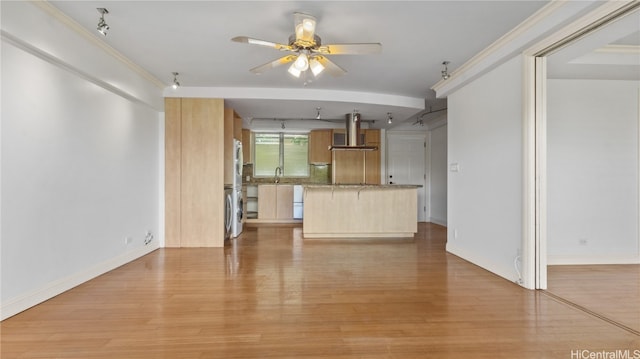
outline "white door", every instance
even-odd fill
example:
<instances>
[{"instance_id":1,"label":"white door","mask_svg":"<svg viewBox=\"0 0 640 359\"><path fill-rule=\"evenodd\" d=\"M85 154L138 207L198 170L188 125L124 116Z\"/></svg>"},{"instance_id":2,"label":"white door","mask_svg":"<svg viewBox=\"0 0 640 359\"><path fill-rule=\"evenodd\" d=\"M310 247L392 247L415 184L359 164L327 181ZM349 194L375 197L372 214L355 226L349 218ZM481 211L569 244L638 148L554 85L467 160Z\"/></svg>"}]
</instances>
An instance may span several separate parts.
<instances>
[{"instance_id":1,"label":"white door","mask_svg":"<svg viewBox=\"0 0 640 359\"><path fill-rule=\"evenodd\" d=\"M387 132L387 159L386 184L401 184L422 185L418 190L418 221L423 222L427 221L427 202L426 179L426 133L419 134L411 133L393 133Z\"/></svg>"}]
</instances>

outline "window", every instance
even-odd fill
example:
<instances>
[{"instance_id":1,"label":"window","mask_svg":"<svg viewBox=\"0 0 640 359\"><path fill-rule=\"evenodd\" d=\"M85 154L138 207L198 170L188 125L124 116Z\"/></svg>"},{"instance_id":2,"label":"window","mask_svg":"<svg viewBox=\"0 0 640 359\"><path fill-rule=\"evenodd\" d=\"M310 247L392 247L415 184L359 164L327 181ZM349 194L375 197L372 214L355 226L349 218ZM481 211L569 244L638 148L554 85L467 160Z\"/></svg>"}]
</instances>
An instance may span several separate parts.
<instances>
[{"instance_id":1,"label":"window","mask_svg":"<svg viewBox=\"0 0 640 359\"><path fill-rule=\"evenodd\" d=\"M309 177L308 154L308 134L261 133L256 133L254 137L254 176L261 176L265 177L274 176L276 168L279 167L283 170L282 176L291 177Z\"/></svg>"}]
</instances>

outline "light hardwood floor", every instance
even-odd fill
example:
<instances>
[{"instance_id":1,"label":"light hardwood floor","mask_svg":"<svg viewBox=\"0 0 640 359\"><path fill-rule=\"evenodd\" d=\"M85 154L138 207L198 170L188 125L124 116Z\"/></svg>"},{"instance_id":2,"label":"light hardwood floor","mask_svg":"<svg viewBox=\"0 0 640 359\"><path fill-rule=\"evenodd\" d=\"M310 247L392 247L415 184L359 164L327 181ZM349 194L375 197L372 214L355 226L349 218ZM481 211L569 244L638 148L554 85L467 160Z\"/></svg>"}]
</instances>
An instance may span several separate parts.
<instances>
[{"instance_id":1,"label":"light hardwood floor","mask_svg":"<svg viewBox=\"0 0 640 359\"><path fill-rule=\"evenodd\" d=\"M207 248L167 249L159 250L95 279L1 323L1 358L8 358L572 358L572 350L640 350L640 337L536 291L529 291L445 252L446 229L437 225L421 224L415 239L355 241L327 240L303 241L300 227L267 227L247 228L235 245L223 249Z\"/></svg>"},{"instance_id":2,"label":"light hardwood floor","mask_svg":"<svg viewBox=\"0 0 640 359\"><path fill-rule=\"evenodd\" d=\"M562 266L548 266L548 292L586 309L594 313L607 318L640 333L640 265L562 265Z\"/></svg>"}]
</instances>

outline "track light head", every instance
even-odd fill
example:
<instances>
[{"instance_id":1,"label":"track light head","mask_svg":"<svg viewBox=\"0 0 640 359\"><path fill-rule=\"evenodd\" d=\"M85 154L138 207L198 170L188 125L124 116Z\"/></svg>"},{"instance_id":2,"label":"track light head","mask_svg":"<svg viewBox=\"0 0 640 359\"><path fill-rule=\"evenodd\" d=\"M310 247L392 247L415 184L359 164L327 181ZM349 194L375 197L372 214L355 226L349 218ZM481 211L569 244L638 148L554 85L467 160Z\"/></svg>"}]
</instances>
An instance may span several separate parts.
<instances>
[{"instance_id":1,"label":"track light head","mask_svg":"<svg viewBox=\"0 0 640 359\"><path fill-rule=\"evenodd\" d=\"M177 76L180 74L177 72L172 72L173 76L174 76L173 81L172 87L174 90L181 86L179 82L178 83Z\"/></svg>"},{"instance_id":2,"label":"track light head","mask_svg":"<svg viewBox=\"0 0 640 359\"><path fill-rule=\"evenodd\" d=\"M391 112L388 112L387 115L387 122L388 124L392 124L393 122L393 118Z\"/></svg>"},{"instance_id":3,"label":"track light head","mask_svg":"<svg viewBox=\"0 0 640 359\"><path fill-rule=\"evenodd\" d=\"M110 28L108 24L106 22L104 18L104 15L109 13L109 11L105 8L97 8L97 11L101 14L97 27L98 32L102 34L104 36L106 36L108 31Z\"/></svg>"},{"instance_id":4,"label":"track light head","mask_svg":"<svg viewBox=\"0 0 640 359\"><path fill-rule=\"evenodd\" d=\"M445 61L441 64L445 67L444 68L441 72L441 75L443 80L448 80L446 79L450 78L450 73L449 75L447 65L451 62L447 61Z\"/></svg>"}]
</instances>

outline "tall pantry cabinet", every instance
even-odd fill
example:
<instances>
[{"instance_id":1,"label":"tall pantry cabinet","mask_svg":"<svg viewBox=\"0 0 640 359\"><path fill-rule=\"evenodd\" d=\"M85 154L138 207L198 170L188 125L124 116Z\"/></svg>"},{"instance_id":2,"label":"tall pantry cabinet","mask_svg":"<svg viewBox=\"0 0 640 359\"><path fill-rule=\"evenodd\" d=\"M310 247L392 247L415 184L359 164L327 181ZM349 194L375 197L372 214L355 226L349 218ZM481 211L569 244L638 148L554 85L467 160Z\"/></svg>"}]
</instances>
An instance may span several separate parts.
<instances>
[{"instance_id":1,"label":"tall pantry cabinet","mask_svg":"<svg viewBox=\"0 0 640 359\"><path fill-rule=\"evenodd\" d=\"M222 247L224 243L224 105L223 99L177 98L165 98L165 247Z\"/></svg>"}]
</instances>

